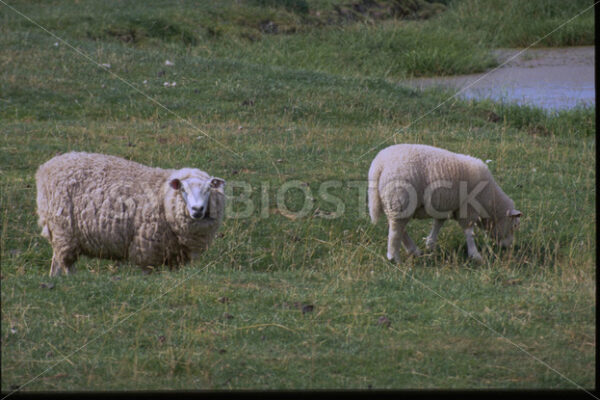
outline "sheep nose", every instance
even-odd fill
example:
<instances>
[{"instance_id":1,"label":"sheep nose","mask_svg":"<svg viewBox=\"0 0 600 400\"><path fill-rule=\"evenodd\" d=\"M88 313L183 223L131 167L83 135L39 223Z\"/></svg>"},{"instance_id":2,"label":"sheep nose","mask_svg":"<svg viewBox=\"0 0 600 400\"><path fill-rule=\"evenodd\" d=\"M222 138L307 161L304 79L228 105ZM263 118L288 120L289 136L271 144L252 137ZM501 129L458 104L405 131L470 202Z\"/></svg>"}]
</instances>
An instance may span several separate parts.
<instances>
[{"instance_id":1,"label":"sheep nose","mask_svg":"<svg viewBox=\"0 0 600 400\"><path fill-rule=\"evenodd\" d=\"M193 212L192 215L193 218L202 218L204 214L204 206L200 206L200 207L193 206L192 209Z\"/></svg>"}]
</instances>

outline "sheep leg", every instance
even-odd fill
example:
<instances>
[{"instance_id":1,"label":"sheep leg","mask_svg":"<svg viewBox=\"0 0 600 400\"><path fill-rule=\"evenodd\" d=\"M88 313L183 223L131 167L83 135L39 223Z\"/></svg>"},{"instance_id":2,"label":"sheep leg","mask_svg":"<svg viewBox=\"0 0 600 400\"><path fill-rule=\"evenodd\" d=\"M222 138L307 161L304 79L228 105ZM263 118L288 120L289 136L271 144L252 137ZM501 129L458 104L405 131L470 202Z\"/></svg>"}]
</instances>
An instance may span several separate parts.
<instances>
[{"instance_id":1,"label":"sheep leg","mask_svg":"<svg viewBox=\"0 0 600 400\"><path fill-rule=\"evenodd\" d=\"M410 255L419 256L421 255L421 252L412 240L405 229L403 229L401 238L403 246L405 249Z\"/></svg>"},{"instance_id":2,"label":"sheep leg","mask_svg":"<svg viewBox=\"0 0 600 400\"><path fill-rule=\"evenodd\" d=\"M478 250L475 243L473 235L474 235L473 226L469 226L464 229L465 237L466 237L468 257L478 262L483 262L483 259Z\"/></svg>"},{"instance_id":3,"label":"sheep leg","mask_svg":"<svg viewBox=\"0 0 600 400\"><path fill-rule=\"evenodd\" d=\"M52 277L59 275L62 268L60 265L60 263L57 258L56 255L53 255L51 263L51 267L50 271L49 276Z\"/></svg>"},{"instance_id":4,"label":"sheep leg","mask_svg":"<svg viewBox=\"0 0 600 400\"><path fill-rule=\"evenodd\" d=\"M50 274L48 274L52 277L60 274L61 270L67 275L71 274L75 272L75 268L73 264L75 263L77 257L72 252L66 251L57 251L55 250L53 254L51 265Z\"/></svg>"},{"instance_id":5,"label":"sheep leg","mask_svg":"<svg viewBox=\"0 0 600 400\"><path fill-rule=\"evenodd\" d=\"M438 234L445 221L444 219L434 219L432 229L430 233L426 239L426 248L432 252L435 248L436 243Z\"/></svg>"},{"instance_id":6,"label":"sheep leg","mask_svg":"<svg viewBox=\"0 0 600 400\"><path fill-rule=\"evenodd\" d=\"M388 247L387 256L388 260L392 261L399 262L400 258L399 250L399 246L401 239L401 234L399 230L399 226L398 221L389 218L388 222L389 226L388 241Z\"/></svg>"},{"instance_id":7,"label":"sheep leg","mask_svg":"<svg viewBox=\"0 0 600 400\"><path fill-rule=\"evenodd\" d=\"M422 254L405 230L408 220L404 219L400 220L389 219L388 250L387 256L389 260L399 261L399 243L402 243L402 245L409 254L418 256Z\"/></svg>"}]
</instances>

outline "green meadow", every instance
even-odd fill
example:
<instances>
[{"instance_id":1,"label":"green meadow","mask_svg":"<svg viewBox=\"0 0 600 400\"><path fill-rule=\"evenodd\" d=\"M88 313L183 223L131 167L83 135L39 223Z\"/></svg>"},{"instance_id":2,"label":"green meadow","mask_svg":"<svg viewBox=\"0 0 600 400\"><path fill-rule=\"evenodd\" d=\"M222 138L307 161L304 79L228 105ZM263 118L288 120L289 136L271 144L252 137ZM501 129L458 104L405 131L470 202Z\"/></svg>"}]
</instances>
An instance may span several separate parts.
<instances>
[{"instance_id":1,"label":"green meadow","mask_svg":"<svg viewBox=\"0 0 600 400\"><path fill-rule=\"evenodd\" d=\"M401 84L403 78L481 72L497 65L493 49L528 46L589 6L589 1L501 1L481 0L352 2L335 0L111 1L8 1L0 3L0 140L1 392L92 390L369 389L593 389L595 384L596 200L595 109L587 106L550 114L534 107L458 99L442 90L418 91ZM52 249L37 227L35 171L47 159L70 150L106 153L163 168L196 167L228 181L228 214L214 243L198 260L175 270L160 267L150 274L129 263L81 257L74 275L48 278ZM524 214L513 248L501 250L481 231L475 240L485 261L481 266L468 261L464 234L454 221L444 225L435 251L394 264L386 260L387 223L370 224L365 204L367 171L377 152L392 143L425 143L485 159L499 184ZM591 8L536 44L544 47L594 45L594 17ZM407 228L421 250L432 221L413 220ZM343 200L341 209L327 194Z\"/></svg>"}]
</instances>

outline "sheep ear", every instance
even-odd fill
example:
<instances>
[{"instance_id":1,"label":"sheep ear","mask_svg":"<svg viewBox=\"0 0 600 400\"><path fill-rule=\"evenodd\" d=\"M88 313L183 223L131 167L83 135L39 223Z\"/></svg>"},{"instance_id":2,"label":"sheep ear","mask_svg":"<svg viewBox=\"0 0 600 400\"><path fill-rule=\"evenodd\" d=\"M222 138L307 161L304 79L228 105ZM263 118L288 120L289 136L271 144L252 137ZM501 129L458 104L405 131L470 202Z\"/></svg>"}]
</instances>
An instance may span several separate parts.
<instances>
[{"instance_id":1,"label":"sheep ear","mask_svg":"<svg viewBox=\"0 0 600 400\"><path fill-rule=\"evenodd\" d=\"M175 178L176 179L172 179L169 183L170 187L174 189L175 190L179 190L181 187L181 182L179 179Z\"/></svg>"},{"instance_id":2,"label":"sheep ear","mask_svg":"<svg viewBox=\"0 0 600 400\"><path fill-rule=\"evenodd\" d=\"M218 188L224 185L225 183L226 182L222 179L213 177L210 182L211 189L212 188Z\"/></svg>"},{"instance_id":3,"label":"sheep ear","mask_svg":"<svg viewBox=\"0 0 600 400\"><path fill-rule=\"evenodd\" d=\"M507 216L514 218L517 218L522 216L522 214L519 210L513 209L507 211Z\"/></svg>"}]
</instances>

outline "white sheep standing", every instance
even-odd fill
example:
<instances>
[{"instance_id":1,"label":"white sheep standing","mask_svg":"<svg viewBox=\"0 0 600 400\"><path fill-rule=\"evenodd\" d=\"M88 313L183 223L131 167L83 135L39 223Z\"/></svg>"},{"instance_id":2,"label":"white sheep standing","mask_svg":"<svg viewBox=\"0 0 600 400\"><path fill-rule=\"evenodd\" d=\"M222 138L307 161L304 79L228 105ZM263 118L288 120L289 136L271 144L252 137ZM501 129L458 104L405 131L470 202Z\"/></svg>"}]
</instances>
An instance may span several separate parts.
<instances>
[{"instance_id":1,"label":"white sheep standing","mask_svg":"<svg viewBox=\"0 0 600 400\"><path fill-rule=\"evenodd\" d=\"M53 158L40 166L36 174L38 223L42 229L42 235L50 241L53 250L50 277L59 274L61 270L67 274L75 271L73 265L80 255L119 260L128 260L142 267L165 265L172 267L189 261L208 247L221 224L225 207L224 180L213 177L198 169L186 168L177 170L154 168L113 156L81 152L70 152Z\"/></svg>"},{"instance_id":2,"label":"white sheep standing","mask_svg":"<svg viewBox=\"0 0 600 400\"><path fill-rule=\"evenodd\" d=\"M514 203L495 182L486 164L479 159L469 156L426 145L408 144L398 144L386 148L379 152L371 164L368 176L369 181L368 200L371 221L376 223L383 210L388 219L389 226L387 258L399 262L399 247L400 241L409 254L419 256L421 253L407 233L406 226L410 218L434 218L433 228L426 240L426 246L429 251L434 249L439 231L446 219L453 218L459 223L466 236L468 256L481 263L482 258L476 247L473 236L473 229L476 225L485 228L494 239L503 247L511 246L514 231L518 226L521 212L515 209Z\"/></svg>"}]
</instances>

